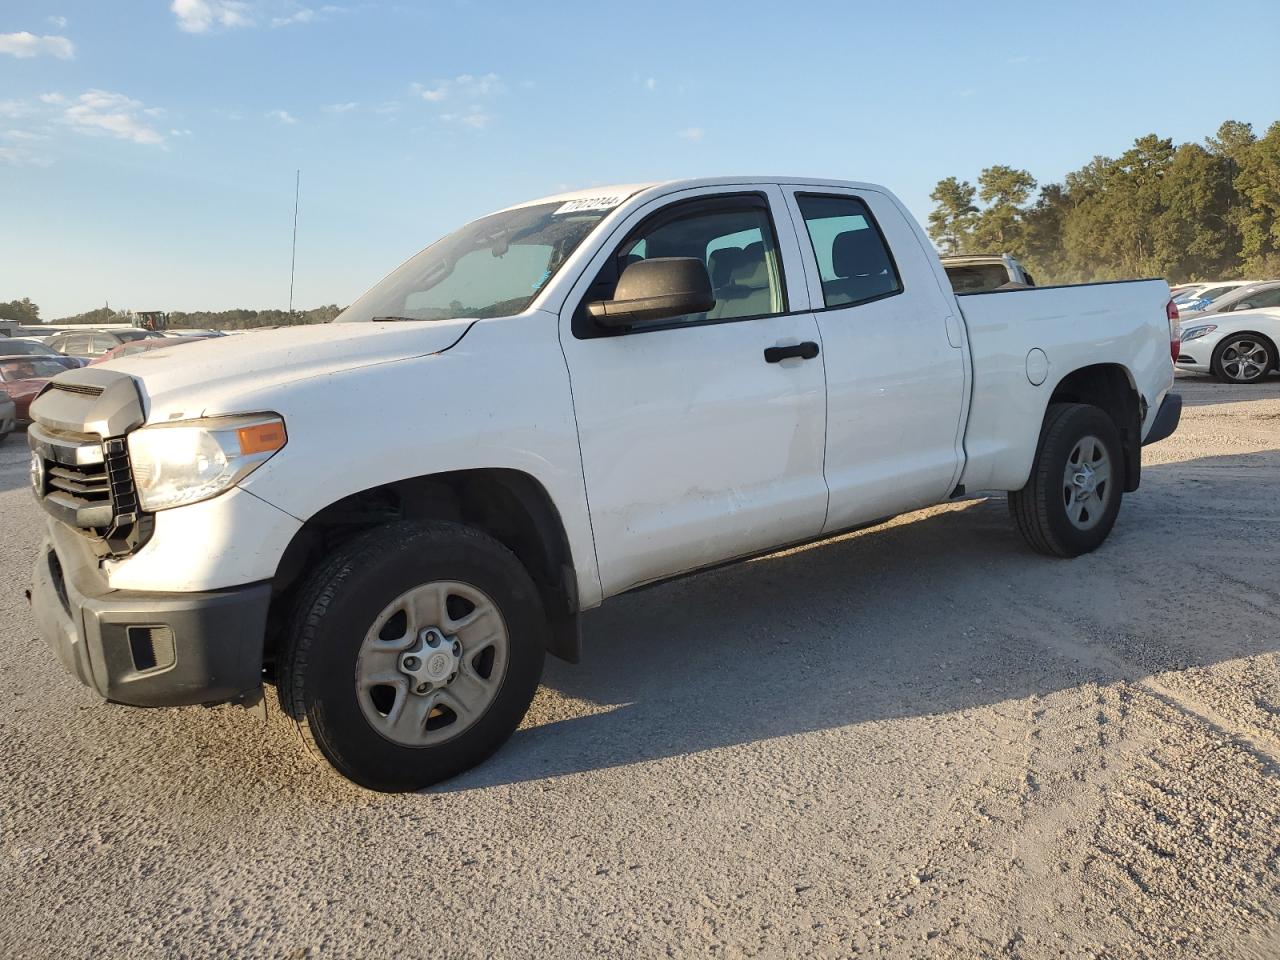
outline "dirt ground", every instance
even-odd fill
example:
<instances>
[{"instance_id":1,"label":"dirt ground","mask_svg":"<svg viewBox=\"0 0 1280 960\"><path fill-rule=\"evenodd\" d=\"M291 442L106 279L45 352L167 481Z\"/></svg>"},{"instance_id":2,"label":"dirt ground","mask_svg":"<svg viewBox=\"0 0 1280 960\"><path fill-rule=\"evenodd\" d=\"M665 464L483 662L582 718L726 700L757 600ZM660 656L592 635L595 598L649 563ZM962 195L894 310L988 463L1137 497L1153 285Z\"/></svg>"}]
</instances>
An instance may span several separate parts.
<instances>
[{"instance_id":1,"label":"dirt ground","mask_svg":"<svg viewBox=\"0 0 1280 960\"><path fill-rule=\"evenodd\" d=\"M428 793L390 797L361 791L309 761L276 707L144 711L104 705L67 676L38 641L23 595L41 524L27 491L22 437L0 448L0 957L290 956L713 957L765 956L1279 958L1280 946L1280 377L1253 389L1179 378L1188 406L1176 437L1148 449L1142 490L1127 498L1108 544L1071 563L1038 557L1021 545L999 497L926 510L847 537L627 596L587 616L584 664L552 662L524 728L484 767Z\"/></svg>"}]
</instances>

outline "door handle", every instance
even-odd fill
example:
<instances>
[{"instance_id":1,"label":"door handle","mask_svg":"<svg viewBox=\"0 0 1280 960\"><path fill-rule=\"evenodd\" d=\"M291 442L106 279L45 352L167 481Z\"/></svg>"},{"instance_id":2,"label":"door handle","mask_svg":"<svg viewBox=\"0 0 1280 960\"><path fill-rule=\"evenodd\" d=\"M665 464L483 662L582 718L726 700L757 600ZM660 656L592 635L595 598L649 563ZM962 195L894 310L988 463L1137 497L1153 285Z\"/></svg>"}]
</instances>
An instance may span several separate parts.
<instances>
[{"instance_id":1,"label":"door handle","mask_svg":"<svg viewBox=\"0 0 1280 960\"><path fill-rule=\"evenodd\" d=\"M807 341L792 345L768 347L764 351L764 360L769 363L778 363L785 359L796 358L807 360L817 357L819 353L819 347L817 343L812 341Z\"/></svg>"}]
</instances>

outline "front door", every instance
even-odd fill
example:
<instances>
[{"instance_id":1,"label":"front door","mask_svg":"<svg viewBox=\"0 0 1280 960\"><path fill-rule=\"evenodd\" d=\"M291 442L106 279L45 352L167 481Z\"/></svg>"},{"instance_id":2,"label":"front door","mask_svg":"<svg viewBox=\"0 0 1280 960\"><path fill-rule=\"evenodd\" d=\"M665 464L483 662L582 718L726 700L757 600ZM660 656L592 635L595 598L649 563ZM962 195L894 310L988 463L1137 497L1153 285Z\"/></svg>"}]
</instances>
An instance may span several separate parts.
<instances>
[{"instance_id":1,"label":"front door","mask_svg":"<svg viewBox=\"0 0 1280 960\"><path fill-rule=\"evenodd\" d=\"M579 287L563 309L561 336L571 378L590 514L603 590L607 596L637 585L819 534L824 521L828 493L822 475L825 423L823 358L779 357L770 348L819 343L817 323L809 311L789 312L791 302L807 303L796 236L776 186L683 192L680 201L657 200L635 212L588 269L590 288ZM620 333L595 327L583 304L610 297L621 270L633 260L656 257L697 257L706 264L717 300L708 312L639 326Z\"/></svg>"}]
</instances>

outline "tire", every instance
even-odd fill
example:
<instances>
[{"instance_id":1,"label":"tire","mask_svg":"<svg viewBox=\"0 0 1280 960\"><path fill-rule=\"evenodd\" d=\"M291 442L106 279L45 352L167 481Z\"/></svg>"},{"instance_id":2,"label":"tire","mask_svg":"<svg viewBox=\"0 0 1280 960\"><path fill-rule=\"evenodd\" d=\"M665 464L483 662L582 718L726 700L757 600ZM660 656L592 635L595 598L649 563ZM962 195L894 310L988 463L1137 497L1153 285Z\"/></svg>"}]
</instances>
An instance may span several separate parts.
<instances>
[{"instance_id":1,"label":"tire","mask_svg":"<svg viewBox=\"0 0 1280 960\"><path fill-rule=\"evenodd\" d=\"M1037 552L1068 559L1093 551L1105 541L1120 509L1124 483L1124 455L1117 427L1102 409L1085 403L1051 403L1044 421L1030 477L1023 489L1009 493L1009 508L1016 525L1026 542ZM1101 469L1095 470L1093 455L1100 447L1109 469L1105 483L1099 480ZM1074 468L1079 462L1076 458L1087 459L1090 465L1088 474ZM1072 478L1086 477L1086 482L1078 486ZM1093 489L1090 494L1088 478L1093 479ZM1074 465L1068 473L1068 462Z\"/></svg>"},{"instance_id":2,"label":"tire","mask_svg":"<svg viewBox=\"0 0 1280 960\"><path fill-rule=\"evenodd\" d=\"M389 523L342 544L301 589L285 644L278 683L280 699L306 744L349 780L376 791L393 792L420 789L456 775L484 761L510 737L528 709L542 674L547 626L540 596L527 570L506 547L479 531L453 523ZM477 633L506 634L501 653L496 642L477 654L463 628L450 635L453 613L440 613L434 626L420 608L427 598L440 595L439 610L461 609L457 627L482 608ZM462 700L446 698L463 690L462 681L492 698L470 715L461 709ZM449 679L403 674L410 664L425 671L427 662L447 662L440 656L455 657ZM428 699L416 697L424 686L431 686L432 705L417 719ZM480 679L484 658L489 658L491 675ZM375 682L389 673L396 675L393 684ZM434 652L425 645L430 640L443 641ZM457 654L463 640L469 647Z\"/></svg>"},{"instance_id":3,"label":"tire","mask_svg":"<svg viewBox=\"0 0 1280 960\"><path fill-rule=\"evenodd\" d=\"M1249 331L1226 335L1216 347L1211 357L1211 371L1216 378L1225 383L1243 385L1261 383L1277 364L1277 352L1275 344L1264 335ZM1240 360L1245 357L1249 358L1244 363Z\"/></svg>"}]
</instances>

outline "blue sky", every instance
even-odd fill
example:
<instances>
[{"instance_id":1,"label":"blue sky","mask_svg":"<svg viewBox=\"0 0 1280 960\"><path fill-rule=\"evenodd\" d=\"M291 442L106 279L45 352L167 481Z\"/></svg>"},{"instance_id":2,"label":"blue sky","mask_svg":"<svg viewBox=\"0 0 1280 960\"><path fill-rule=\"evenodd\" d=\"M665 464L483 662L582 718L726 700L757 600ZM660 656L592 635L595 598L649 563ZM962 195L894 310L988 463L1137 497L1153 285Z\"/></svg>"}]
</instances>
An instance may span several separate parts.
<instances>
[{"instance_id":1,"label":"blue sky","mask_svg":"<svg viewBox=\"0 0 1280 960\"><path fill-rule=\"evenodd\" d=\"M1152 131L1179 141L1201 139L1227 117L1252 122L1259 131L1280 117L1280 57L1260 52L1280 31L1280 3L1243 1L1216 3L1210 18L1197 3L857 3L512 3L255 0L6 0L0 8L0 301L29 295L50 318L102 305L148 310L286 306L295 168L303 169L295 305L349 302L403 258L464 221L517 200L593 184L733 173L779 173L879 181L895 190L918 216L927 215L932 185L947 174L971 178L992 162L1026 167L1043 183Z\"/></svg>"}]
</instances>

